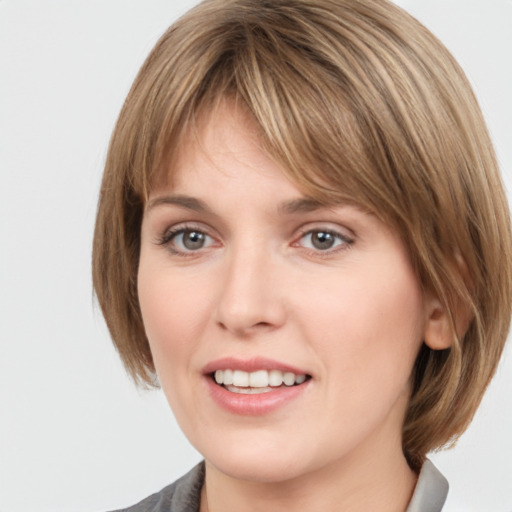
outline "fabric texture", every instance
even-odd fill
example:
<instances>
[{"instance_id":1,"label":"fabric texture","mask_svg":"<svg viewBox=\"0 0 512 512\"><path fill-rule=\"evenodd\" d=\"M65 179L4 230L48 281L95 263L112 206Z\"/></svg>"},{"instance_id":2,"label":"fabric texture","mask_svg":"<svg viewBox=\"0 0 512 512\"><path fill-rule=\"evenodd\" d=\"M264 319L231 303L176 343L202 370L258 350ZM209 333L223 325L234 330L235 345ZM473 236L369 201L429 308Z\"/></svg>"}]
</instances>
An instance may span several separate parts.
<instances>
[{"instance_id":1,"label":"fabric texture","mask_svg":"<svg viewBox=\"0 0 512 512\"><path fill-rule=\"evenodd\" d=\"M423 464L415 489L414 493L406 512L440 512L446 500L449 488L448 482L431 461L427 459Z\"/></svg>"},{"instance_id":2,"label":"fabric texture","mask_svg":"<svg viewBox=\"0 0 512 512\"><path fill-rule=\"evenodd\" d=\"M159 492L152 495L146 498L137 504L130 507L121 509L114 512L198 512L199 510L201 489L204 481L204 461L197 465L189 472L172 484L166 487Z\"/></svg>"},{"instance_id":3,"label":"fabric texture","mask_svg":"<svg viewBox=\"0 0 512 512\"><path fill-rule=\"evenodd\" d=\"M136 505L113 512L199 512L201 489L203 484L205 471L204 462L195 466L192 470L172 484L166 487L159 492L151 495ZM414 493L406 512L441 512L448 493L448 482L431 461L427 459L420 472Z\"/></svg>"}]
</instances>

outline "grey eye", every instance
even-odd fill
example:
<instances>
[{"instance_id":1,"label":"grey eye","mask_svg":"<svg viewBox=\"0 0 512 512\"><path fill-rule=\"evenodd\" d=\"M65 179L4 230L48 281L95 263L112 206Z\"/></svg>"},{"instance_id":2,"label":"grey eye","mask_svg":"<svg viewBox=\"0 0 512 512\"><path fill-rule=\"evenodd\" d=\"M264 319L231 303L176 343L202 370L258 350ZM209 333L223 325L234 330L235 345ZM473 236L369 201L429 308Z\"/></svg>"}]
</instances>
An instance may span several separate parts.
<instances>
[{"instance_id":1,"label":"grey eye","mask_svg":"<svg viewBox=\"0 0 512 512\"><path fill-rule=\"evenodd\" d=\"M315 232L311 234L311 242L314 247L320 250L324 250L332 248L336 240L334 236L330 233L326 232L320 232Z\"/></svg>"},{"instance_id":2,"label":"grey eye","mask_svg":"<svg viewBox=\"0 0 512 512\"><path fill-rule=\"evenodd\" d=\"M175 247L179 250L186 251L196 251L204 248L208 246L212 243L212 238L200 231L194 230L183 230L176 233L172 238L172 242Z\"/></svg>"},{"instance_id":3,"label":"grey eye","mask_svg":"<svg viewBox=\"0 0 512 512\"><path fill-rule=\"evenodd\" d=\"M195 250L199 249L203 247L205 243L205 238L206 238L204 234L196 231L191 231L183 234L183 246L190 250Z\"/></svg>"},{"instance_id":4,"label":"grey eye","mask_svg":"<svg viewBox=\"0 0 512 512\"><path fill-rule=\"evenodd\" d=\"M351 243L344 237L337 233L324 230L314 230L304 234L301 238L301 245L309 249L313 249L319 251L327 251L341 245Z\"/></svg>"}]
</instances>

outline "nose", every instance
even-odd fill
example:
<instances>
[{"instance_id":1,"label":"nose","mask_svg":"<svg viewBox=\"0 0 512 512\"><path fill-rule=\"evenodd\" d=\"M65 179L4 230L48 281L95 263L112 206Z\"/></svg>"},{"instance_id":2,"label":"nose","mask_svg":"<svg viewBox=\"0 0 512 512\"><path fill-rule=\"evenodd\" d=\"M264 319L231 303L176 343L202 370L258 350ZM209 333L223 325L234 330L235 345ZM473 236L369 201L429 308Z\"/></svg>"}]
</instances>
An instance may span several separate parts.
<instances>
[{"instance_id":1,"label":"nose","mask_svg":"<svg viewBox=\"0 0 512 512\"><path fill-rule=\"evenodd\" d=\"M285 311L283 282L283 269L280 269L275 257L262 247L257 247L251 246L234 249L226 259L220 281L220 290L216 310L217 324L223 329L230 332L240 338L246 338L256 333L275 330L283 325L285 321Z\"/></svg>"}]
</instances>

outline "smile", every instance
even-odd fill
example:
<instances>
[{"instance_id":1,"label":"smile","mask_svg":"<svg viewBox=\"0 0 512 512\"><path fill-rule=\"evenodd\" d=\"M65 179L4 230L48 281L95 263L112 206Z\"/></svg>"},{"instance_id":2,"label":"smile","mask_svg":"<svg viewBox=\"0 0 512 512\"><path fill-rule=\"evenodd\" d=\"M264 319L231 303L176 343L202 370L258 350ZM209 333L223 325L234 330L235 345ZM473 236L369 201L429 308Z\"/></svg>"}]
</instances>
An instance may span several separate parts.
<instances>
[{"instance_id":1,"label":"smile","mask_svg":"<svg viewBox=\"0 0 512 512\"><path fill-rule=\"evenodd\" d=\"M218 369L213 375L215 382L231 392L243 394L253 394L266 393L283 386L289 387L302 384L307 380L308 376L305 374L296 374L292 372L285 372L278 370L266 370L264 369L251 372L241 370L223 369Z\"/></svg>"},{"instance_id":2,"label":"smile","mask_svg":"<svg viewBox=\"0 0 512 512\"><path fill-rule=\"evenodd\" d=\"M270 414L307 393L313 380L313 376L300 369L278 361L260 357L245 360L229 357L210 362L203 369L204 381L211 397L215 403L223 409L232 414L253 416Z\"/></svg>"}]
</instances>

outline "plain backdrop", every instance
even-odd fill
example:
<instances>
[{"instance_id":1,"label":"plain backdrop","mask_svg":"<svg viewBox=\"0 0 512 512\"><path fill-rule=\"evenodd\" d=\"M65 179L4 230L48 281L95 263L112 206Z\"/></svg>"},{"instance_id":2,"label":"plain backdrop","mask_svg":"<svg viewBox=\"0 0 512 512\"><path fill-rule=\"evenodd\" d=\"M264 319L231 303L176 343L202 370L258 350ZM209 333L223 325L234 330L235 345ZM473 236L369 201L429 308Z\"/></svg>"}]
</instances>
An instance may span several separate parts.
<instances>
[{"instance_id":1,"label":"plain backdrop","mask_svg":"<svg viewBox=\"0 0 512 512\"><path fill-rule=\"evenodd\" d=\"M90 250L98 189L110 133L129 86L147 53L168 25L195 2L164 0L0 0L0 512L98 512L131 504L166 485L201 459L179 430L160 391L137 391L126 376L93 300L90 273ZM510 196L512 180L512 1L504 0L402 0L397 2L426 24L456 55L473 83L494 140ZM497 374L472 425L455 449L431 456L452 484L447 510L473 512L512 512L512 352L509 344Z\"/></svg>"}]
</instances>

